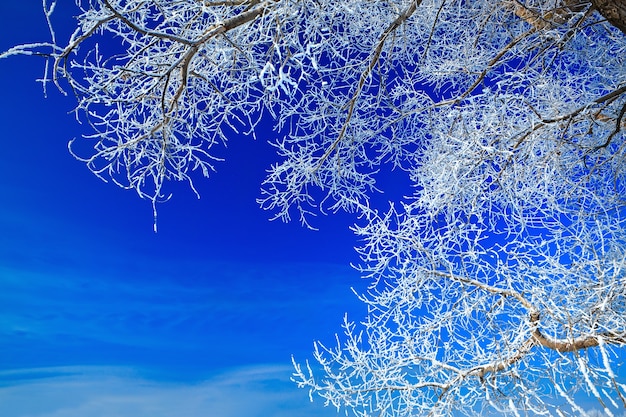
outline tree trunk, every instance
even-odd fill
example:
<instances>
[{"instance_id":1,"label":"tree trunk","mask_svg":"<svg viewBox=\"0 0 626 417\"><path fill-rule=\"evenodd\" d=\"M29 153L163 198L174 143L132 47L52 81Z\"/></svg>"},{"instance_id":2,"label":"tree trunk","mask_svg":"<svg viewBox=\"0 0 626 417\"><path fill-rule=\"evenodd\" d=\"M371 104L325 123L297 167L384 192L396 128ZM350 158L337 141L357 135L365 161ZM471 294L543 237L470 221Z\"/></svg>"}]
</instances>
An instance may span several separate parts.
<instances>
[{"instance_id":1,"label":"tree trunk","mask_svg":"<svg viewBox=\"0 0 626 417\"><path fill-rule=\"evenodd\" d=\"M626 0L592 0L592 4L601 15L610 23L622 31L622 33L626 34Z\"/></svg>"}]
</instances>

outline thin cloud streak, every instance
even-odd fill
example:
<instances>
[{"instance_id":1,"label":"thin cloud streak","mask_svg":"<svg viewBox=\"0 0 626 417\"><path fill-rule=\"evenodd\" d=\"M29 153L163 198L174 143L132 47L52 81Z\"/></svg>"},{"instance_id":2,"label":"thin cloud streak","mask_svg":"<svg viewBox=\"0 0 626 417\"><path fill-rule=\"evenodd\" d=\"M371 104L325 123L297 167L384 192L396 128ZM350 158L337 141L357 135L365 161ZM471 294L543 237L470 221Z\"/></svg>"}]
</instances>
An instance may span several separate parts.
<instances>
[{"instance_id":1,"label":"thin cloud streak","mask_svg":"<svg viewBox=\"0 0 626 417\"><path fill-rule=\"evenodd\" d=\"M191 284L174 276L163 275L129 281L113 277L87 276L34 272L0 267L0 280L3 290L0 294L0 303L4 306L0 313L0 333L26 332L35 337L74 332L103 341L118 341L120 332L125 334L127 343L140 346L157 342L162 345L179 344L180 340L163 339L156 340L148 334L156 327L160 333L176 332L177 337L185 336L178 331L182 327L212 327L224 320L247 321L253 317L256 321L277 319L294 320L294 306L299 319L306 319L313 310L333 308L339 309L351 296L349 289L339 284L336 288L315 286L315 272L341 275L340 268L311 267L306 265L276 266L272 277L267 275L268 268L255 270L254 266L224 265L214 263L204 265L205 272L196 272ZM312 276L302 276L303 272L314 270ZM341 314L335 318L339 324ZM148 276L151 271L142 271ZM299 274L295 278L289 274Z\"/></svg>"},{"instance_id":2,"label":"thin cloud streak","mask_svg":"<svg viewBox=\"0 0 626 417\"><path fill-rule=\"evenodd\" d=\"M38 271L0 266L0 339L5 340L0 346L0 369L40 366L105 365L140 365L180 379L197 379L219 368L270 362L289 363L291 353L302 359L310 356L314 337L331 338L345 311L354 311L349 302L361 306L345 284L347 269L332 265L277 264L273 266L214 262L180 263L176 266L140 261L131 280L124 275L110 274L107 269L87 271L81 269ZM320 285L317 274L324 274L326 283L335 281L337 285Z\"/></svg>"},{"instance_id":3,"label":"thin cloud streak","mask_svg":"<svg viewBox=\"0 0 626 417\"><path fill-rule=\"evenodd\" d=\"M125 368L80 368L76 367L24 370L10 374L0 372L0 379L14 379L16 384L0 387L0 415L7 417L185 417L215 416L226 417L330 417L338 415L335 409L322 407L319 401L311 405L306 392L299 390L288 379L291 370L285 366L264 365L231 370L198 384L183 384L161 383L140 378Z\"/></svg>"}]
</instances>

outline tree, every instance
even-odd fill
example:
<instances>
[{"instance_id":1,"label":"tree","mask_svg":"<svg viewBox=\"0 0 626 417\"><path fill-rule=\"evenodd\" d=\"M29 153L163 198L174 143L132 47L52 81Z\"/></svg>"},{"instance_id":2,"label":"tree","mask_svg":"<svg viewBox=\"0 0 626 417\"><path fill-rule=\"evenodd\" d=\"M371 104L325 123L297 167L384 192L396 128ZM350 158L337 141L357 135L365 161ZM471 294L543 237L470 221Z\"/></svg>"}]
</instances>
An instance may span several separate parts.
<instances>
[{"instance_id":1,"label":"tree","mask_svg":"<svg viewBox=\"0 0 626 417\"><path fill-rule=\"evenodd\" d=\"M279 161L269 171L258 203L285 221L295 212L305 226L315 212L352 211L361 219L354 230L360 238L361 272L372 284L360 297L370 311L359 325L347 321L335 347L317 344L315 356L321 368L295 366L294 380L338 407L346 407L363 416L466 415L581 415L589 408L588 397L609 416L626 408L626 386L623 382L626 341L626 159L626 29L626 2L598 0L409 0L391 1L369 0L76 0L81 10L76 30L66 44L59 43L50 23L52 42L17 46L2 55L41 54L52 62L43 80L77 96L77 112L89 121L94 131L84 139L93 145L92 154L76 154L96 175L136 191L154 204L166 198L168 180L188 181L193 189L194 170L208 176L216 160L214 149L235 131L262 134L254 129L264 116L275 120ZM370 203L379 169L385 165L407 175L413 186L406 198L384 211ZM49 22L54 8L43 5Z\"/></svg>"}]
</instances>

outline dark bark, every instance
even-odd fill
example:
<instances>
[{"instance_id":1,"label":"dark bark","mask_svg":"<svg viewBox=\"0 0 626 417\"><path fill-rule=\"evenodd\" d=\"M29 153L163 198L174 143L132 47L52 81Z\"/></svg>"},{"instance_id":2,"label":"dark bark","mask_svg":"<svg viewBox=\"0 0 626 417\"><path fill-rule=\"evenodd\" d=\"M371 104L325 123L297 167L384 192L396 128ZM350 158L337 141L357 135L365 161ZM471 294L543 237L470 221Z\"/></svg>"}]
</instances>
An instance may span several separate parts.
<instances>
[{"instance_id":1,"label":"dark bark","mask_svg":"<svg viewBox=\"0 0 626 417\"><path fill-rule=\"evenodd\" d=\"M626 0L591 0L592 3L596 10L610 23L622 31L622 33L626 34Z\"/></svg>"}]
</instances>

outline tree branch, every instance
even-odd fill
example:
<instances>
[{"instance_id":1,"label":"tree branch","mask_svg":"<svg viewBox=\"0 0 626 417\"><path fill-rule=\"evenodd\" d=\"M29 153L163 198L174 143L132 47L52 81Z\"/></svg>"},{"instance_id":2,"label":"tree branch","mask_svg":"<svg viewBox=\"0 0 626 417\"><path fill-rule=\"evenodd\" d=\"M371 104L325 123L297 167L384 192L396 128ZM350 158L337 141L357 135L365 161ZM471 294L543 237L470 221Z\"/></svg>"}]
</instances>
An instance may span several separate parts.
<instances>
[{"instance_id":1,"label":"tree branch","mask_svg":"<svg viewBox=\"0 0 626 417\"><path fill-rule=\"evenodd\" d=\"M538 328L533 333L533 338L538 345L563 353L572 352L587 349L593 347L597 347L600 343L600 339L604 340L606 343L614 345L626 345L626 337L612 332L605 332L598 335L581 337L570 340L562 340L554 339L544 336Z\"/></svg>"},{"instance_id":2,"label":"tree branch","mask_svg":"<svg viewBox=\"0 0 626 417\"><path fill-rule=\"evenodd\" d=\"M421 4L422 0L416 0L411 3L409 7L394 20L386 29L380 37L376 47L371 57L369 65L361 75L356 89L352 97L347 104L348 109L345 121L336 139L319 160L314 172L318 170L324 162L336 148L344 136L353 114L354 108L366 81L379 60L388 37L396 30L416 11L417 7Z\"/></svg>"}]
</instances>

